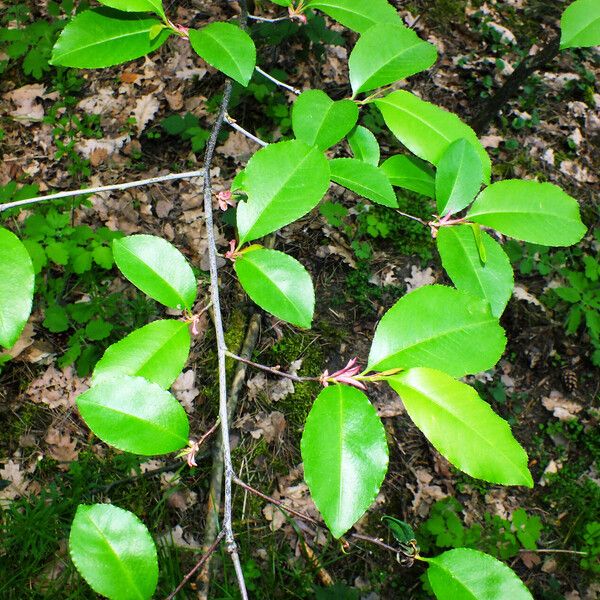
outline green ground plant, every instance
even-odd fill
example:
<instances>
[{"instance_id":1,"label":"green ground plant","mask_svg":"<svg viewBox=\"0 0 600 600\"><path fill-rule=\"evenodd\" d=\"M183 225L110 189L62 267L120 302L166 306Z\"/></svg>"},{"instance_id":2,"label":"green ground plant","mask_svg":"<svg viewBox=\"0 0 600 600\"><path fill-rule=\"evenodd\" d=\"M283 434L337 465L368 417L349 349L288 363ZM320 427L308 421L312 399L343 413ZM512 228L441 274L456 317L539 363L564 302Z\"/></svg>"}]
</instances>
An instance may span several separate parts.
<instances>
[{"instance_id":1,"label":"green ground plant","mask_svg":"<svg viewBox=\"0 0 600 600\"><path fill-rule=\"evenodd\" d=\"M367 396L368 385L384 384L401 396L408 415L433 446L457 468L471 476L494 484L533 487L528 456L506 423L461 377L493 368L505 350L506 338L499 321L513 290L513 275L508 256L496 239L482 228L531 243L567 247L579 242L586 232L577 201L554 184L515 179L491 182L492 162L474 131L454 115L404 89L388 92L391 85L433 66L438 50L404 25L393 6L384 0L374 0L367 6L356 0L277 0L294 22L305 23L318 10L360 35L348 59L351 96L337 101L318 89L299 93L290 112L294 139L270 144L245 133L262 147L234 179L231 191L217 195L220 206L236 204L237 235L226 254L240 285L258 306L294 327L311 328L317 298L310 274L294 257L261 245L258 240L305 216L319 204L332 182L380 206L400 210L394 187L415 191L436 201L428 220L410 216L431 230L444 267L454 286L426 285L400 298L382 317L374 333L365 370L353 358L343 368L307 379L323 386L308 414L300 443L305 479L313 500L334 540L361 537L350 530L374 502L388 469L388 447L384 426ZM200 441L192 434L186 410L168 390L184 368L200 315L193 311L202 290L188 261L176 247L158 236L139 234L111 240L112 255L118 269L131 284L163 306L183 313L182 317L154 320L109 347L94 369L90 388L76 399L80 417L100 440L122 451L147 456L179 452L193 468ZM240 23L214 22L196 29L172 23L159 0L103 0L103 7L80 12L63 31L52 51L52 64L77 68L105 68L155 52L172 34L190 42L193 51L228 77L217 117L205 149L204 208L209 245L210 297L214 319L218 361L219 407L224 463L224 507L222 537L229 553L242 599L249 597L233 530L231 490L233 482L251 491L234 473L230 447L226 357L249 362L228 350L221 316L210 169L220 127L224 123L234 80L245 88L256 70L256 46L248 31L244 1ZM139 514L109 503L77 505L69 536L69 554L77 569L95 591L112 599L153 597L159 581L158 548ZM461 598L526 600L533 597L514 571L489 553L462 546L431 557L422 555L409 531L397 523L395 552L400 560L426 566L428 584L440 600ZM36 271L24 243L8 229L1 229L0 242L0 343L9 348L18 338L30 315ZM600 17L598 4L577 0L563 14L561 48L589 46L600 41L589 21ZM361 106L375 105L389 131L413 154L395 154L380 164L380 145L372 131L357 126ZM539 522L517 510L508 533L503 522L496 529L532 546L537 541ZM330 158L325 153L346 138L353 157ZM272 374L292 377L277 368L254 364ZM256 573L246 561L251 585Z\"/></svg>"}]
</instances>

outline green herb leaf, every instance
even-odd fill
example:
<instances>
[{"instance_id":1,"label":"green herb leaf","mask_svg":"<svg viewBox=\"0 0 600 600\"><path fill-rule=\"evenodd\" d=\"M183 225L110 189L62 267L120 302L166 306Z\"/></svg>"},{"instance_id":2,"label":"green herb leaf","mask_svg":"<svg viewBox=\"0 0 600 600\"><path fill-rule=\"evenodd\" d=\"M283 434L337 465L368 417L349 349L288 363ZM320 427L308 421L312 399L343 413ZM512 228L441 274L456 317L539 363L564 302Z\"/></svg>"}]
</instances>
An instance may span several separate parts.
<instances>
[{"instance_id":1,"label":"green herb leaf","mask_svg":"<svg viewBox=\"0 0 600 600\"><path fill-rule=\"evenodd\" d=\"M158 565L156 548L148 530L138 517L130 512L110 504L95 504L93 505L79 505L72 524L69 540L70 555L77 569L95 592L112 600L147 600L153 596L158 580Z\"/></svg>"},{"instance_id":2,"label":"green herb leaf","mask_svg":"<svg viewBox=\"0 0 600 600\"><path fill-rule=\"evenodd\" d=\"M113 241L113 253L114 259L119 269L128 280L146 294L169 308L184 308L191 309L196 298L197 286L193 271L185 258L172 244L161 238L149 235L133 235Z\"/></svg>"},{"instance_id":3,"label":"green herb leaf","mask_svg":"<svg viewBox=\"0 0 600 600\"><path fill-rule=\"evenodd\" d=\"M199 30L189 29L189 39L192 47L197 54L207 62L245 87L247 86L253 74L256 62L256 48L251 37L236 25L220 22L214 22Z\"/></svg>"},{"instance_id":4,"label":"green herb leaf","mask_svg":"<svg viewBox=\"0 0 600 600\"><path fill-rule=\"evenodd\" d=\"M483 173L480 157L472 144L464 137L451 143L442 156L438 165L435 182L437 207L440 215L453 214L463 209L471 203L481 188Z\"/></svg>"},{"instance_id":5,"label":"green herb leaf","mask_svg":"<svg viewBox=\"0 0 600 600\"><path fill-rule=\"evenodd\" d=\"M439 229L436 241L443 265L451 280L458 289L484 299L490 304L492 315L499 317L504 310L511 296L514 284L513 271L508 257L500 245L490 236L484 232L480 233L486 256L486 263L482 262L476 240L471 227L467 225L444 227Z\"/></svg>"},{"instance_id":6,"label":"green herb leaf","mask_svg":"<svg viewBox=\"0 0 600 600\"><path fill-rule=\"evenodd\" d=\"M310 0L305 4L306 8L318 9L322 11L345 26L359 33L363 33L375 24L380 23L396 23L401 24L401 20L395 9L391 6L387 0L370 0L366 3L365 0Z\"/></svg>"},{"instance_id":7,"label":"green herb leaf","mask_svg":"<svg viewBox=\"0 0 600 600\"><path fill-rule=\"evenodd\" d=\"M263 248L244 252L235 262L235 270L242 286L252 300L262 308L277 317L300 327L310 328L314 311L315 297L311 277L302 265L298 261L284 253L273 250Z\"/></svg>"},{"instance_id":8,"label":"green herb leaf","mask_svg":"<svg viewBox=\"0 0 600 600\"><path fill-rule=\"evenodd\" d=\"M53 49L51 64L55 65L80 68L98 68L107 67L122 63L147 55L162 45L172 32L166 29L157 37L151 41L150 32L155 25L162 23L156 19L138 14L127 14L107 8L99 8L85 11L75 16L63 30Z\"/></svg>"},{"instance_id":9,"label":"green herb leaf","mask_svg":"<svg viewBox=\"0 0 600 600\"><path fill-rule=\"evenodd\" d=\"M434 558L425 559L431 565L427 571L429 582L438 600L533 600L532 596L518 576L508 566L489 555L476 550L464 548L458 548L446 552Z\"/></svg>"},{"instance_id":10,"label":"green herb leaf","mask_svg":"<svg viewBox=\"0 0 600 600\"><path fill-rule=\"evenodd\" d=\"M357 389L347 386L336 385L324 389L315 400L305 425L301 446L305 477L313 499L333 535L338 539L363 515L375 499L387 470L388 452L384 428L374 408L364 394Z\"/></svg>"},{"instance_id":11,"label":"green herb leaf","mask_svg":"<svg viewBox=\"0 0 600 600\"><path fill-rule=\"evenodd\" d=\"M336 183L345 187L356 193L377 203L389 207L398 207L396 196L391 184L384 172L377 167L357 159L344 158L330 160L331 179Z\"/></svg>"},{"instance_id":12,"label":"green herb leaf","mask_svg":"<svg viewBox=\"0 0 600 600\"><path fill-rule=\"evenodd\" d=\"M600 3L596 0L575 0L566 9L563 13L561 19L561 36L560 49L583 47L591 47L600 45Z\"/></svg>"},{"instance_id":13,"label":"green herb leaf","mask_svg":"<svg viewBox=\"0 0 600 600\"><path fill-rule=\"evenodd\" d=\"M581 220L578 202L554 184L537 182L528 180L506 180L492 184L481 192L469 210L467 218L483 225L489 226L506 235L532 243L551 246L570 246L580 241L587 231Z\"/></svg>"},{"instance_id":14,"label":"green herb leaf","mask_svg":"<svg viewBox=\"0 0 600 600\"><path fill-rule=\"evenodd\" d=\"M6 348L11 348L20 336L31 313L34 289L34 270L31 258L25 246L13 233L6 229L0 227L0 344Z\"/></svg>"},{"instance_id":15,"label":"green herb leaf","mask_svg":"<svg viewBox=\"0 0 600 600\"><path fill-rule=\"evenodd\" d=\"M269 145L256 153L248 162L242 182L242 190L248 195L248 201L239 203L237 211L237 224L241 244L261 237L279 229L305 215L317 205L328 189L330 176L328 162L319 150L300 141L294 140Z\"/></svg>"},{"instance_id":16,"label":"green herb leaf","mask_svg":"<svg viewBox=\"0 0 600 600\"><path fill-rule=\"evenodd\" d=\"M174 397L158 385L140 377L131 377L123 375L102 381L77 398L77 405L82 417L93 433L106 443L124 451L144 455L156 455L165 454L179 450L188 443L189 423L184 409Z\"/></svg>"},{"instance_id":17,"label":"green herb leaf","mask_svg":"<svg viewBox=\"0 0 600 600\"><path fill-rule=\"evenodd\" d=\"M166 18L163 6L161 0L97 0L102 4L111 8L127 12L152 12L164 19Z\"/></svg>"},{"instance_id":18,"label":"green herb leaf","mask_svg":"<svg viewBox=\"0 0 600 600\"><path fill-rule=\"evenodd\" d=\"M184 367L189 355L190 347L190 341L189 324L182 321L168 320L158 320L134 331L123 339L108 348L96 366L93 373L92 384L96 385L109 379L123 375L143 377L149 381L157 384L167 390L177 378Z\"/></svg>"},{"instance_id":19,"label":"green herb leaf","mask_svg":"<svg viewBox=\"0 0 600 600\"><path fill-rule=\"evenodd\" d=\"M307 90L296 99L292 111L292 125L296 138L311 146L315 146L324 151L338 143L355 125L358 118L358 106L350 100L342 100L335 102L325 93L320 90Z\"/></svg>"},{"instance_id":20,"label":"green herb leaf","mask_svg":"<svg viewBox=\"0 0 600 600\"><path fill-rule=\"evenodd\" d=\"M424 101L413 94L403 90L398 90L381 99L375 101L382 114L387 125L397 138L412 152L420 158L432 163L437 166L449 145L456 140L465 138L473 145L480 157L483 168L484 182L489 183L491 175L491 162L487 153L474 132L470 127L460 120L458 116L435 105Z\"/></svg>"},{"instance_id":21,"label":"green herb leaf","mask_svg":"<svg viewBox=\"0 0 600 600\"><path fill-rule=\"evenodd\" d=\"M368 129L358 124L350 133L347 138L349 144L355 159L371 164L376 167L379 165L380 157L380 148L377 140L374 134Z\"/></svg>"},{"instance_id":22,"label":"green herb leaf","mask_svg":"<svg viewBox=\"0 0 600 600\"><path fill-rule=\"evenodd\" d=\"M487 370L496 364L503 352L506 342L504 331L492 314L486 301L456 289L439 285L433 285L419 288L405 295L383 316L376 330L370 351L367 370L380 371L397 368L428 367L438 369L456 377Z\"/></svg>"},{"instance_id":23,"label":"green herb leaf","mask_svg":"<svg viewBox=\"0 0 600 600\"><path fill-rule=\"evenodd\" d=\"M473 388L454 379L445 373L430 368L415 368L388 378L388 383L399 394L410 417L437 450L455 466L471 476L490 482L506 485L522 485L533 488L533 481L529 471L527 454L514 438L507 422L497 415L486 402L481 399Z\"/></svg>"},{"instance_id":24,"label":"green herb leaf","mask_svg":"<svg viewBox=\"0 0 600 600\"><path fill-rule=\"evenodd\" d=\"M389 158L381 165L381 169L387 176L390 182L394 186L404 188L431 198L435 198L435 171L425 162L413 156L400 155L396 155Z\"/></svg>"},{"instance_id":25,"label":"green herb leaf","mask_svg":"<svg viewBox=\"0 0 600 600\"><path fill-rule=\"evenodd\" d=\"M427 69L433 65L437 58L437 50L433 45L419 38L415 31L401 24L380 23L370 28L361 35L349 57L349 63L350 80L354 97L358 94L390 84Z\"/></svg>"}]
</instances>

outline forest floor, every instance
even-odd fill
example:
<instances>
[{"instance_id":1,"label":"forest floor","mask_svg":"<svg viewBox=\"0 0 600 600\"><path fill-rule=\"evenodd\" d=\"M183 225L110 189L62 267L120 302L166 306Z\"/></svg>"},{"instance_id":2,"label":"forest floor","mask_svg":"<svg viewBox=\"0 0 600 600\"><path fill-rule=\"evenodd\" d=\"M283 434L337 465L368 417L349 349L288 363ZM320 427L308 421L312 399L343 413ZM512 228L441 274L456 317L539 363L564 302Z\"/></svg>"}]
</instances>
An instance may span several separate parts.
<instances>
[{"instance_id":1,"label":"forest floor","mask_svg":"<svg viewBox=\"0 0 600 600\"><path fill-rule=\"evenodd\" d=\"M494 163L493 178L523 177L555 182L579 200L589 233L576 248L549 249L529 244L505 243L515 269L515 292L502 319L509 343L497 368L467 379L504 419L527 450L536 486L531 490L490 485L459 473L427 443L392 391L376 388L369 394L385 424L390 446L390 470L375 504L356 530L392 541L380 518L387 513L412 524L422 549L430 554L465 545L497 555L518 572L536 599L600 599L600 487L599 372L600 292L599 288L600 52L591 49L563 52L530 80L481 137ZM107 250L114 231L160 235L176 244L195 266L200 281L208 283L201 179L179 181L10 213L3 222L27 242L39 270L34 311L24 334L0 366L0 598L94 598L69 561L67 543L70 521L79 502L112 502L137 513L160 543L161 578L156 598L166 596L195 562L202 543L213 455L206 451L193 470L172 456L151 460L114 451L95 439L77 415L74 398L88 387L90 370L108 345L161 314L159 308L117 275ZM9 62L0 82L0 202L63 190L122 182L202 167L202 148L217 109L224 78L194 55L182 40L172 40L155 56L103 71L49 70L36 79L24 74L19 61ZM298 257L314 277L318 300L313 329L301 332L264 314L252 359L305 376L335 370L356 356L364 366L377 319L404 293L426 283L447 283L428 228L373 205L334 185L319 209L276 235L275 246ZM253 598L427 598L420 566L402 567L394 555L366 543L343 547L322 529L291 519L262 500L235 489L235 517L244 571ZM434 68L402 84L426 99L452 110L468 122L478 113L485 97L499 87L534 40L540 44L557 30L562 3L530 1L397 0L395 4L408 25L437 46L440 57ZM297 509L318 517L303 481L299 442L305 418L320 388L312 383L292 384L249 369L232 426L235 467L243 481ZM300 89L321 88L335 99L348 96L347 56L354 34L320 17L306 24L254 25L261 67ZM207 317L196 336L188 366L173 388L199 436L216 422L215 340ZM241 126L269 142L291 137L290 107L295 97L256 75L247 89L235 88L230 114ZM220 268L229 349L240 351L254 307L237 285L230 265ZM222 134L212 174L216 193L227 188L258 146L230 129ZM235 3L184 0L174 11L183 24L234 17ZM209 598L238 598L235 583L226 555L217 553ZM383 134L381 116L367 106L360 119L381 135L383 158L402 151L397 141ZM399 192L401 210L425 218L433 211L427 198ZM217 241L223 253L234 236L232 210L221 213ZM557 287L596 297L596 308L557 295ZM51 19L40 2L25 19ZM280 14L274 4L256 2L258 14ZM177 598L195 598L194 584ZM334 155L349 156L347 147L338 145ZM16 4L0 0L0 11Z\"/></svg>"}]
</instances>

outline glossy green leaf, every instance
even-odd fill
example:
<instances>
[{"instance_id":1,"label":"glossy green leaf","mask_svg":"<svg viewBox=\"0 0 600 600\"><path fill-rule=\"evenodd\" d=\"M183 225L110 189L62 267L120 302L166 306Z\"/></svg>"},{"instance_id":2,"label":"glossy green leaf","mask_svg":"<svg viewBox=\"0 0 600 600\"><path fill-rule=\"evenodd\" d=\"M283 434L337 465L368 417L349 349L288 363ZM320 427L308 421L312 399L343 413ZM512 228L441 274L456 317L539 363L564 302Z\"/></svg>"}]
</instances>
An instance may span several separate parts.
<instances>
[{"instance_id":1,"label":"glossy green leaf","mask_svg":"<svg viewBox=\"0 0 600 600\"><path fill-rule=\"evenodd\" d=\"M437 207L440 215L453 214L460 211L470 204L480 190L483 179L483 171L480 157L472 144L464 137L451 143L442 156L438 164L435 183Z\"/></svg>"},{"instance_id":2,"label":"glossy green leaf","mask_svg":"<svg viewBox=\"0 0 600 600\"><path fill-rule=\"evenodd\" d=\"M71 529L69 540L69 549L72 560L79 572L95 592L112 600L147 600L153 596L158 580L158 564L156 547L148 530L139 518L131 512L110 504L78 505Z\"/></svg>"},{"instance_id":3,"label":"glossy green leaf","mask_svg":"<svg viewBox=\"0 0 600 600\"><path fill-rule=\"evenodd\" d=\"M427 574L430 584L438 600L533 600L532 596L526 587L516 574L507 565L487 554L476 550L465 548L457 548L446 552L434 558L425 559L430 565Z\"/></svg>"},{"instance_id":4,"label":"glossy green leaf","mask_svg":"<svg viewBox=\"0 0 600 600\"><path fill-rule=\"evenodd\" d=\"M560 45L561 49L581 47L587 47L600 46L600 2L597 0L575 0L566 8L561 18L561 38Z\"/></svg>"},{"instance_id":5,"label":"glossy green leaf","mask_svg":"<svg viewBox=\"0 0 600 600\"><path fill-rule=\"evenodd\" d=\"M385 172L389 180L393 186L404 188L431 198L435 198L435 171L425 162L415 157L403 155L396 155L389 158L381 165L381 169Z\"/></svg>"},{"instance_id":6,"label":"glossy green leaf","mask_svg":"<svg viewBox=\"0 0 600 600\"><path fill-rule=\"evenodd\" d=\"M237 26L230 23L214 22L199 30L189 29L189 39L193 50L208 63L236 81L242 85L247 86L253 74L256 62L256 49L252 38L244 31Z\"/></svg>"},{"instance_id":7,"label":"glossy green leaf","mask_svg":"<svg viewBox=\"0 0 600 600\"><path fill-rule=\"evenodd\" d=\"M484 264L487 262L487 253L485 245L483 241L482 230L481 226L477 223L470 223L469 225L471 228L475 241L481 262Z\"/></svg>"},{"instance_id":8,"label":"glossy green leaf","mask_svg":"<svg viewBox=\"0 0 600 600\"><path fill-rule=\"evenodd\" d=\"M281 6L287 7L292 5L292 1L290 0L271 0L272 2Z\"/></svg>"},{"instance_id":9,"label":"glossy green leaf","mask_svg":"<svg viewBox=\"0 0 600 600\"><path fill-rule=\"evenodd\" d=\"M279 229L305 215L316 206L327 191L330 181L329 165L326 159L318 149L298 140L292 140L269 145L256 153L248 163L242 183L242 189L247 195L249 200L238 204L237 221L240 243L254 240Z\"/></svg>"},{"instance_id":10,"label":"glossy green leaf","mask_svg":"<svg viewBox=\"0 0 600 600\"><path fill-rule=\"evenodd\" d=\"M323 390L316 399L307 419L302 437L301 448L305 478L314 501L330 531L337 538L343 535L364 513L374 501L386 473L388 461L388 450L383 424L366 396L358 390L348 386L334 385Z\"/></svg>"},{"instance_id":11,"label":"glossy green leaf","mask_svg":"<svg viewBox=\"0 0 600 600\"><path fill-rule=\"evenodd\" d=\"M10 349L18 339L24 328L31 312L34 290L34 268L29 253L21 241L12 232L0 227L0 345Z\"/></svg>"},{"instance_id":12,"label":"glossy green leaf","mask_svg":"<svg viewBox=\"0 0 600 600\"><path fill-rule=\"evenodd\" d=\"M357 159L343 158L330 160L331 180L349 189L357 194L384 206L393 207L398 207L396 195L385 173L377 167Z\"/></svg>"},{"instance_id":13,"label":"glossy green leaf","mask_svg":"<svg viewBox=\"0 0 600 600\"><path fill-rule=\"evenodd\" d=\"M474 132L470 127L460 120L458 116L435 105L422 100L408 91L398 90L381 99L375 101L383 116L388 127L401 142L412 152L420 158L437 165L450 144L458 139L465 138L473 145L480 157L483 169L485 183L489 183L491 175L491 162L487 153Z\"/></svg>"},{"instance_id":14,"label":"glossy green leaf","mask_svg":"<svg viewBox=\"0 0 600 600\"><path fill-rule=\"evenodd\" d=\"M528 180L506 180L492 184L481 192L471 207L467 215L468 219L495 229L503 234L532 243L550 246L570 246L580 241L587 231L581 220L578 202L556 185Z\"/></svg>"},{"instance_id":15,"label":"glossy green leaf","mask_svg":"<svg viewBox=\"0 0 600 600\"><path fill-rule=\"evenodd\" d=\"M350 29L362 33L377 23L395 23L402 24L401 20L395 9L391 6L387 0L346 0L309 0L305 5L306 7L320 10Z\"/></svg>"},{"instance_id":16,"label":"glossy green leaf","mask_svg":"<svg viewBox=\"0 0 600 600\"><path fill-rule=\"evenodd\" d=\"M77 398L77 406L82 417L94 434L106 443L118 449L135 454L148 455L165 454L179 450L188 443L189 425L185 411L179 402L167 391L141 377L132 377L124 375L102 381Z\"/></svg>"},{"instance_id":17,"label":"glossy green leaf","mask_svg":"<svg viewBox=\"0 0 600 600\"><path fill-rule=\"evenodd\" d=\"M189 324L183 321L167 320L158 320L134 331L118 342L110 346L96 366L93 373L92 384L96 385L109 379L123 375L144 377L148 381L153 382L165 389L169 388L181 373L189 356L190 342Z\"/></svg>"},{"instance_id":18,"label":"glossy green leaf","mask_svg":"<svg viewBox=\"0 0 600 600\"><path fill-rule=\"evenodd\" d=\"M157 25L161 25L161 21L151 17L134 13L124 13L107 8L99 8L85 11L75 16L63 30L53 49L51 64L79 68L98 68L107 67L122 63L147 55L162 45L170 35L170 30L165 29L152 40L149 32Z\"/></svg>"},{"instance_id":19,"label":"glossy green leaf","mask_svg":"<svg viewBox=\"0 0 600 600\"><path fill-rule=\"evenodd\" d=\"M381 371L398 368L425 367L435 368L457 377L486 370L495 365L503 353L506 341L504 331L492 314L486 301L456 289L439 285L432 285L419 288L407 294L385 313L376 330L370 352L367 370Z\"/></svg>"},{"instance_id":20,"label":"glossy green leaf","mask_svg":"<svg viewBox=\"0 0 600 600\"><path fill-rule=\"evenodd\" d=\"M315 296L311 278L307 271L297 260L286 254L278 251L263 248L244 252L235 262L235 270L242 286L253 301L266 311L281 319L300 327L310 328L314 312Z\"/></svg>"},{"instance_id":21,"label":"glossy green leaf","mask_svg":"<svg viewBox=\"0 0 600 600\"><path fill-rule=\"evenodd\" d=\"M296 138L311 146L316 146L321 150L326 150L340 141L350 132L355 125L358 118L358 108L355 103L347 99L334 102L327 94L320 90L307 90L296 99L292 111L292 126Z\"/></svg>"},{"instance_id":22,"label":"glossy green leaf","mask_svg":"<svg viewBox=\"0 0 600 600\"><path fill-rule=\"evenodd\" d=\"M128 12L152 12L163 18L166 18L163 6L161 0L99 0L100 3L108 7L118 10Z\"/></svg>"},{"instance_id":23,"label":"glossy green leaf","mask_svg":"<svg viewBox=\"0 0 600 600\"><path fill-rule=\"evenodd\" d=\"M456 467L473 477L504 485L521 485L533 487L533 481L529 471L527 454L514 438L507 422L496 414L486 402L481 399L473 388L440 371L427 368L415 368L390 377L387 382L399 394L410 417L437 450Z\"/></svg>"},{"instance_id":24,"label":"glossy green leaf","mask_svg":"<svg viewBox=\"0 0 600 600\"><path fill-rule=\"evenodd\" d=\"M492 315L499 317L504 310L511 296L514 284L513 270L508 257L498 242L485 232L481 232L481 240L485 249L486 263L482 262L479 249L472 228L468 225L441 227L437 236L437 245L444 268L457 289L464 291L484 299L490 304Z\"/></svg>"},{"instance_id":25,"label":"glossy green leaf","mask_svg":"<svg viewBox=\"0 0 600 600\"><path fill-rule=\"evenodd\" d=\"M368 129L362 126L358 125L348 134L347 139L353 154L355 158L362 161L377 167L380 160L380 148L377 140L374 134Z\"/></svg>"},{"instance_id":26,"label":"glossy green leaf","mask_svg":"<svg viewBox=\"0 0 600 600\"><path fill-rule=\"evenodd\" d=\"M354 95L381 87L390 84L427 69L433 65L437 58L437 50L433 45L421 39L415 31L401 24L387 23L380 23L370 28L361 35L349 57L349 70L351 86Z\"/></svg>"},{"instance_id":27,"label":"glossy green leaf","mask_svg":"<svg viewBox=\"0 0 600 600\"><path fill-rule=\"evenodd\" d=\"M146 294L169 308L184 308L191 309L196 298L197 286L193 271L184 256L169 242L157 236L145 235L134 235L112 241L114 259L119 269L127 279Z\"/></svg>"}]
</instances>

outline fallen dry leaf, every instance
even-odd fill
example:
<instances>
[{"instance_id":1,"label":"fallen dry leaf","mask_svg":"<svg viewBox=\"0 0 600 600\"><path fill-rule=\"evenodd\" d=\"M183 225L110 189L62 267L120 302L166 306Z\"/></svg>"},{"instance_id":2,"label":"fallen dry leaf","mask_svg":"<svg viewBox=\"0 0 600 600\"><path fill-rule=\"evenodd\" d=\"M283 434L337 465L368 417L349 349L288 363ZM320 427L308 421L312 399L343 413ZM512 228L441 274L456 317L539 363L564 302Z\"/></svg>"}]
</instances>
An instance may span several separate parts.
<instances>
[{"instance_id":1,"label":"fallen dry leaf","mask_svg":"<svg viewBox=\"0 0 600 600\"><path fill-rule=\"evenodd\" d=\"M200 393L199 389L195 387L196 377L195 371L192 369L183 372L172 385L172 389L173 393L183 406L188 414L195 412L195 405L194 400L198 397Z\"/></svg>"},{"instance_id":2,"label":"fallen dry leaf","mask_svg":"<svg viewBox=\"0 0 600 600\"><path fill-rule=\"evenodd\" d=\"M561 421L567 421L574 420L578 417L576 416L583 408L581 405L575 402L565 399L559 391L554 390L550 392L550 396L542 398L542 403L545 408L553 413L553 415Z\"/></svg>"},{"instance_id":3,"label":"fallen dry leaf","mask_svg":"<svg viewBox=\"0 0 600 600\"><path fill-rule=\"evenodd\" d=\"M148 123L152 120L159 109L160 104L157 98L153 94L149 94L143 96L137 100L136 105L132 112L136 120L137 132L138 136L142 133Z\"/></svg>"},{"instance_id":4,"label":"fallen dry leaf","mask_svg":"<svg viewBox=\"0 0 600 600\"><path fill-rule=\"evenodd\" d=\"M433 273L433 269L429 267L423 270L421 270L417 265L411 265L411 276L404 279L407 284L407 291L411 291L420 287L435 283L436 279Z\"/></svg>"}]
</instances>

